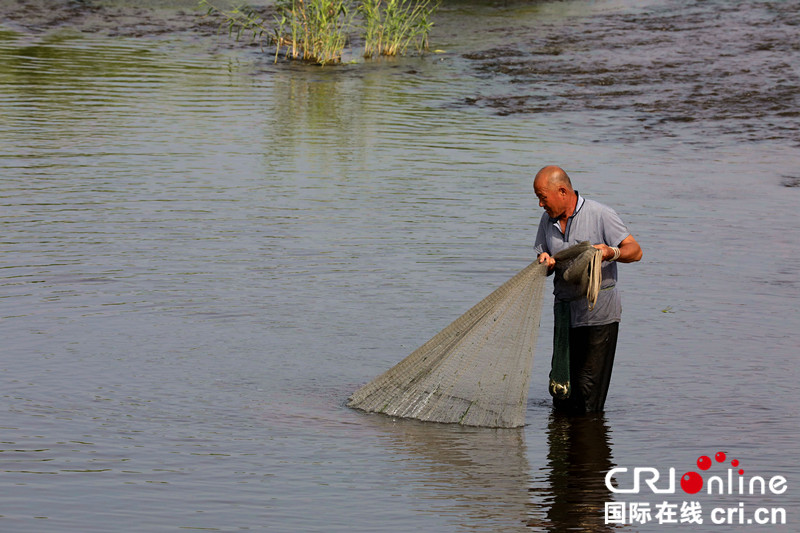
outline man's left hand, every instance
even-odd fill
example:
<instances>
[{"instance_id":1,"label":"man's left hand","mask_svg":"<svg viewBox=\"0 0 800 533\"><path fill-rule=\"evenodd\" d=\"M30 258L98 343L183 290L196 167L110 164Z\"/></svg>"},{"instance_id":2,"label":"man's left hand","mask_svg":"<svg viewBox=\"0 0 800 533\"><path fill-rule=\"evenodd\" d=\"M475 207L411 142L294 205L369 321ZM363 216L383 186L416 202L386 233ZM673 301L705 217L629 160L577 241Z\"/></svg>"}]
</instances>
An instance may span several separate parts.
<instances>
[{"instance_id":1,"label":"man's left hand","mask_svg":"<svg viewBox=\"0 0 800 533\"><path fill-rule=\"evenodd\" d=\"M627 263L638 261L642 258L642 251L640 246L633 236L629 234L619 245L620 254L616 261ZM603 260L608 261L614 257L614 251L612 247L602 243L593 245L597 249L601 250L603 253Z\"/></svg>"}]
</instances>

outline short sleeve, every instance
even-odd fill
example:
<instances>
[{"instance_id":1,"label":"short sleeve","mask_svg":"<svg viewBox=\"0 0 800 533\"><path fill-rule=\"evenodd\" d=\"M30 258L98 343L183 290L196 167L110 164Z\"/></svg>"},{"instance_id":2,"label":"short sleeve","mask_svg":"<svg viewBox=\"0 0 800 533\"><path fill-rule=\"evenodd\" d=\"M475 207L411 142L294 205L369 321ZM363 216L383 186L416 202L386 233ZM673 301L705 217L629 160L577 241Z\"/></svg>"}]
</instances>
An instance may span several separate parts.
<instances>
[{"instance_id":1,"label":"short sleeve","mask_svg":"<svg viewBox=\"0 0 800 533\"><path fill-rule=\"evenodd\" d=\"M630 235L630 233L618 214L612 209L606 206L603 212L603 239L606 244L610 246L618 246L626 238Z\"/></svg>"}]
</instances>

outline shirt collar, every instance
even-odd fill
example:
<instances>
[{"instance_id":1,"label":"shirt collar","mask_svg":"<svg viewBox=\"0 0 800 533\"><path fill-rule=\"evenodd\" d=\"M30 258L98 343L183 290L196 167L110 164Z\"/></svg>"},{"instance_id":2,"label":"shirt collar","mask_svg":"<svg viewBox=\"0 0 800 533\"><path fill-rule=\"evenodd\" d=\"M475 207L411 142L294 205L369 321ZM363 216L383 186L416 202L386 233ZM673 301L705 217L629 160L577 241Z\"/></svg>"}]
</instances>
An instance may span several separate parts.
<instances>
[{"instance_id":1,"label":"shirt collar","mask_svg":"<svg viewBox=\"0 0 800 533\"><path fill-rule=\"evenodd\" d=\"M584 199L579 193L577 189L575 191L577 198L576 206L574 211L572 215L567 220L571 219L576 216L584 204ZM550 218L551 222L555 225L560 227L559 223L559 219Z\"/></svg>"}]
</instances>

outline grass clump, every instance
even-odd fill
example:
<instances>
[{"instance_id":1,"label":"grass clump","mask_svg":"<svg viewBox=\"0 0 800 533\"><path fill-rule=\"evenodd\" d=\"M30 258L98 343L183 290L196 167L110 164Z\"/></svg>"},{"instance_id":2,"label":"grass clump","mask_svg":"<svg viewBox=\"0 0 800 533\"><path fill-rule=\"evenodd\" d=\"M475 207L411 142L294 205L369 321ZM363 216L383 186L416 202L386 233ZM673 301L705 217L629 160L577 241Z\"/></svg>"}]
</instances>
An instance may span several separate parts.
<instances>
[{"instance_id":1,"label":"grass clump","mask_svg":"<svg viewBox=\"0 0 800 533\"><path fill-rule=\"evenodd\" d=\"M428 36L433 26L431 16L438 6L438 0L380 0L364 0L358 8L364 19L365 57L372 57L376 55L394 56L405 54L409 46L413 45L416 50L421 53L428 49Z\"/></svg>"},{"instance_id":2,"label":"grass clump","mask_svg":"<svg viewBox=\"0 0 800 533\"><path fill-rule=\"evenodd\" d=\"M404 55L410 46L422 54L428 47L428 36L433 26L431 18L440 0L277 0L273 26L268 25L260 14L250 7L242 6L227 10L219 9L207 0L199 0L200 6L207 9L208 14L222 18L221 26L227 26L229 35L239 38L244 34L250 36L251 41L262 44L266 41L276 47L275 58L276 62L282 51L287 58L304 60L322 65L341 62L344 49L350 39L350 33L359 27L363 32L365 57ZM363 24L356 26L353 18L358 14L363 20Z\"/></svg>"},{"instance_id":3,"label":"grass clump","mask_svg":"<svg viewBox=\"0 0 800 533\"><path fill-rule=\"evenodd\" d=\"M349 7L349 0L281 0L278 5L277 27L274 32L274 43L277 47L276 57L284 47L286 57L314 62L322 65L340 62L348 37L347 31L352 25L352 16Z\"/></svg>"}]
</instances>

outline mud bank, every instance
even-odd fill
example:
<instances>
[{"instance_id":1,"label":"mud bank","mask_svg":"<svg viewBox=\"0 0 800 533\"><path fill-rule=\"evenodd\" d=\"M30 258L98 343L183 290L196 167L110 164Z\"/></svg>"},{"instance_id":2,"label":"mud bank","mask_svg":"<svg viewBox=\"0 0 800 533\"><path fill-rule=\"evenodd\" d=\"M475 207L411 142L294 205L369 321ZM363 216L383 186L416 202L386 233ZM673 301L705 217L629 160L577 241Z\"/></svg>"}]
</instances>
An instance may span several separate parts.
<instances>
[{"instance_id":1,"label":"mud bank","mask_svg":"<svg viewBox=\"0 0 800 533\"><path fill-rule=\"evenodd\" d=\"M685 129L701 130L702 135L731 135L745 141L787 140L800 145L800 130L797 126L800 104L800 78L796 66L800 57L800 2L729 3L696 1L679 5L658 6L643 12L614 12L540 20L535 26L509 28L507 43L462 54L478 77L493 81L491 91L464 99L463 105L483 107L499 115L558 113L562 118L591 110L599 116L625 114L638 123L637 136L672 136Z\"/></svg>"},{"instance_id":2,"label":"mud bank","mask_svg":"<svg viewBox=\"0 0 800 533\"><path fill-rule=\"evenodd\" d=\"M167 5L145 2L95 2L87 0L0 0L0 24L10 30L22 33L37 34L63 29L68 29L84 33L136 38L157 37L165 35L183 34L201 36L212 36L222 31L219 20L208 16L195 1L184 1L172 2ZM255 6L256 10L266 19L270 19L275 11L269 6ZM251 46L246 40L238 42L230 38L231 46ZM229 2L220 2L221 7L227 6Z\"/></svg>"}]
</instances>

